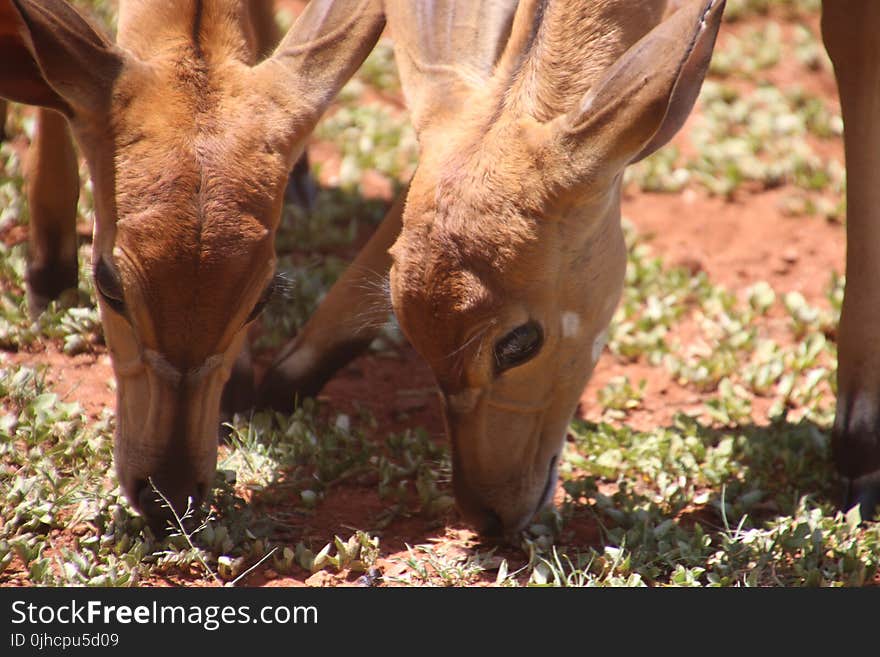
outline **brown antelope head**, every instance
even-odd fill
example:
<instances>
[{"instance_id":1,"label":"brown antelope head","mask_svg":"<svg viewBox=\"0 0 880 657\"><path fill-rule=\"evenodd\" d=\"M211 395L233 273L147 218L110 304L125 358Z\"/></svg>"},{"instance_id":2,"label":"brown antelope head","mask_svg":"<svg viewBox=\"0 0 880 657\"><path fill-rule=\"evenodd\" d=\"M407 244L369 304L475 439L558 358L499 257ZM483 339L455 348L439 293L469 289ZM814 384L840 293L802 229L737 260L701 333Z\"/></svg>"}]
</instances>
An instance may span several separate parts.
<instances>
[{"instance_id":1,"label":"brown antelope head","mask_svg":"<svg viewBox=\"0 0 880 657\"><path fill-rule=\"evenodd\" d=\"M665 144L681 126L692 108L706 71L721 17L724 0L692 0L663 20L664 2L595 0L525 0L521 1L386 0L386 9L403 85L420 141L421 159L407 198L401 234L392 248L390 280L393 307L404 333L432 368L441 389L452 447L454 491L462 514L486 534L512 533L522 528L551 497L567 425L604 344L605 331L621 294L626 258L620 222L620 187L623 168Z\"/></svg>"},{"instance_id":2,"label":"brown antelope head","mask_svg":"<svg viewBox=\"0 0 880 657\"><path fill-rule=\"evenodd\" d=\"M0 96L63 112L88 163L94 187L96 211L92 262L104 328L117 379L116 471L130 502L157 525L167 515L151 489L151 481L179 512L202 501L212 486L216 464L219 399L248 327L272 292L275 259L273 245L287 174L324 109L372 48L385 24L380 0L313 0L269 59L256 64L248 2L236 0L122 0L115 45L63 0L0 0Z\"/></svg>"}]
</instances>

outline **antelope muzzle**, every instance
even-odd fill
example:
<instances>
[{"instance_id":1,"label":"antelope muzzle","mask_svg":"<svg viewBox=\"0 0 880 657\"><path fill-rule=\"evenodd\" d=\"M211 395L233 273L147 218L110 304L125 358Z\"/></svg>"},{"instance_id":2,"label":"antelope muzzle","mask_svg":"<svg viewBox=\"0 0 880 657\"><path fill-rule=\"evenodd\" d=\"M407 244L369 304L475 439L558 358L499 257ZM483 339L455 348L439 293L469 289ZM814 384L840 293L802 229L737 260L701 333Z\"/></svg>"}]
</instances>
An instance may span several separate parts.
<instances>
[{"instance_id":1,"label":"antelope muzzle","mask_svg":"<svg viewBox=\"0 0 880 657\"><path fill-rule=\"evenodd\" d=\"M197 367L185 369L174 367L156 352L145 350L143 356L128 366L117 366L118 390L117 430L114 453L117 473L122 488L133 507L141 513L155 532L185 528L198 519L213 487L218 447L218 420L221 394L237 351L231 348L227 353L213 356Z\"/></svg>"}]
</instances>

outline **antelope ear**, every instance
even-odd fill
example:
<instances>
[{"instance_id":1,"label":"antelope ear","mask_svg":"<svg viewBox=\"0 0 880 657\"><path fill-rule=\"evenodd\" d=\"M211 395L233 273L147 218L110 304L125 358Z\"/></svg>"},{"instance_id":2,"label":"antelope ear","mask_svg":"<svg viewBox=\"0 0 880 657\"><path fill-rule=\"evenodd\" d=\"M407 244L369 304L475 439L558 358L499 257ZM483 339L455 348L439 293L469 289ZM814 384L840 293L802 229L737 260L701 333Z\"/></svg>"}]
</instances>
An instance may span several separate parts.
<instances>
[{"instance_id":1,"label":"antelope ear","mask_svg":"<svg viewBox=\"0 0 880 657\"><path fill-rule=\"evenodd\" d=\"M385 9L394 42L395 56L403 90L416 132L420 134L427 128L442 122L456 119L474 91L486 87L511 36L518 0L385 0Z\"/></svg>"},{"instance_id":2,"label":"antelope ear","mask_svg":"<svg viewBox=\"0 0 880 657\"><path fill-rule=\"evenodd\" d=\"M562 138L571 149L590 151L591 170L613 168L613 175L626 165L646 157L669 141L682 126L693 108L707 70L721 20L725 0L688 0L685 5L649 32L628 50L602 76L574 110L560 118Z\"/></svg>"},{"instance_id":3,"label":"antelope ear","mask_svg":"<svg viewBox=\"0 0 880 657\"><path fill-rule=\"evenodd\" d=\"M285 88L284 96L288 98L298 126L315 124L334 97L359 67L376 43L385 25L385 18L381 0L311 0L270 58L257 67L275 77L281 68L280 78Z\"/></svg>"},{"instance_id":4,"label":"antelope ear","mask_svg":"<svg viewBox=\"0 0 880 657\"><path fill-rule=\"evenodd\" d=\"M57 109L70 118L76 114L95 112L109 100L113 84L122 66L123 57L112 43L64 0L0 0L0 95L10 100Z\"/></svg>"}]
</instances>

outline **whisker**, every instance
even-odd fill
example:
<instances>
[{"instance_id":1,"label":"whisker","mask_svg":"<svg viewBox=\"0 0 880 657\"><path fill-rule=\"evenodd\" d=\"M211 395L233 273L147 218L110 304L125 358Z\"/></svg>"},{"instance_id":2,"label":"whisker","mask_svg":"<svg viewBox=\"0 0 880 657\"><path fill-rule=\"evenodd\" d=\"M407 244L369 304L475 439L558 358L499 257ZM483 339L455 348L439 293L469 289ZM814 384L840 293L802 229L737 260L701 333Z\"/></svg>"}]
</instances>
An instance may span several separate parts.
<instances>
[{"instance_id":1,"label":"whisker","mask_svg":"<svg viewBox=\"0 0 880 657\"><path fill-rule=\"evenodd\" d=\"M362 293L357 305L361 309L339 319L349 325L355 335L380 329L388 323L393 311L390 292L390 280L387 272L380 272L368 267L356 265L350 265L355 273L361 275L347 282L352 289ZM280 299L288 300L295 298L295 291L299 285L298 278L321 264L319 259L292 269L278 270L275 275L275 290L273 295Z\"/></svg>"},{"instance_id":2,"label":"whisker","mask_svg":"<svg viewBox=\"0 0 880 657\"><path fill-rule=\"evenodd\" d=\"M487 323L483 328L468 339L468 340L446 356L446 358L451 358L466 348L476 340L484 337L489 330L491 328L495 325L497 320L493 319ZM482 340L481 342L480 348L482 348Z\"/></svg>"},{"instance_id":3,"label":"whisker","mask_svg":"<svg viewBox=\"0 0 880 657\"><path fill-rule=\"evenodd\" d=\"M272 294L273 296L281 299L288 300L293 297L293 293L297 285L297 281L293 275L286 271L278 270L274 276L274 286Z\"/></svg>"},{"instance_id":4,"label":"whisker","mask_svg":"<svg viewBox=\"0 0 880 657\"><path fill-rule=\"evenodd\" d=\"M360 265L350 265L353 272L363 274L353 285L357 288L378 293L388 298L390 305L390 279L387 270L381 273L371 268Z\"/></svg>"},{"instance_id":5,"label":"whisker","mask_svg":"<svg viewBox=\"0 0 880 657\"><path fill-rule=\"evenodd\" d=\"M350 284L353 288L363 292L364 297L369 305L352 318L359 324L355 331L359 332L368 329L381 328L388 320L388 316L393 313L390 291L390 281L387 272L381 273L368 267L353 265L355 273L359 273L363 275Z\"/></svg>"},{"instance_id":6,"label":"whisker","mask_svg":"<svg viewBox=\"0 0 880 657\"><path fill-rule=\"evenodd\" d=\"M485 343L485 339L487 335L488 331L483 331L481 335L481 338L480 343L477 350L476 357L477 358L479 358L482 352L482 349Z\"/></svg>"},{"instance_id":7,"label":"whisker","mask_svg":"<svg viewBox=\"0 0 880 657\"><path fill-rule=\"evenodd\" d=\"M368 309L359 313L351 318L351 324L355 335L365 332L379 330L391 322L390 313L379 312L379 309Z\"/></svg>"}]
</instances>

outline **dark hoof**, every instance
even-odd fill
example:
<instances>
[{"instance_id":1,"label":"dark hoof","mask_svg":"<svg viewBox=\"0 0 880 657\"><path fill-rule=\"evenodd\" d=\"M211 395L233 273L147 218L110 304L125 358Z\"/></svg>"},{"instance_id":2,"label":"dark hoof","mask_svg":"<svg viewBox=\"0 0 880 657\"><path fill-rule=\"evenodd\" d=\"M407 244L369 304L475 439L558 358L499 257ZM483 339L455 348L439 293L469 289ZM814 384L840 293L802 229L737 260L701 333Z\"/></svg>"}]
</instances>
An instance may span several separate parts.
<instances>
[{"instance_id":1,"label":"dark hoof","mask_svg":"<svg viewBox=\"0 0 880 657\"><path fill-rule=\"evenodd\" d=\"M880 503L880 472L854 480L844 479L843 484L843 510L847 511L856 506L859 506L861 518L864 522L871 521L875 519Z\"/></svg>"},{"instance_id":2,"label":"dark hoof","mask_svg":"<svg viewBox=\"0 0 880 657\"><path fill-rule=\"evenodd\" d=\"M853 413L852 408L847 406L836 418L831 441L833 461L844 485L842 498L844 511L848 511L855 506L859 506L863 522L873 520L880 503L880 438L880 432L873 417L866 414Z\"/></svg>"},{"instance_id":3,"label":"dark hoof","mask_svg":"<svg viewBox=\"0 0 880 657\"><path fill-rule=\"evenodd\" d=\"M29 265L26 274L28 305L29 313L32 319L36 319L48 306L51 301L56 299L66 290L78 287L78 268L75 261L71 264Z\"/></svg>"},{"instance_id":4,"label":"dark hoof","mask_svg":"<svg viewBox=\"0 0 880 657\"><path fill-rule=\"evenodd\" d=\"M317 197L317 184L311 173L307 154L305 150L294 166L290 174L285 192L285 201L301 208L309 214L314 208Z\"/></svg>"}]
</instances>

